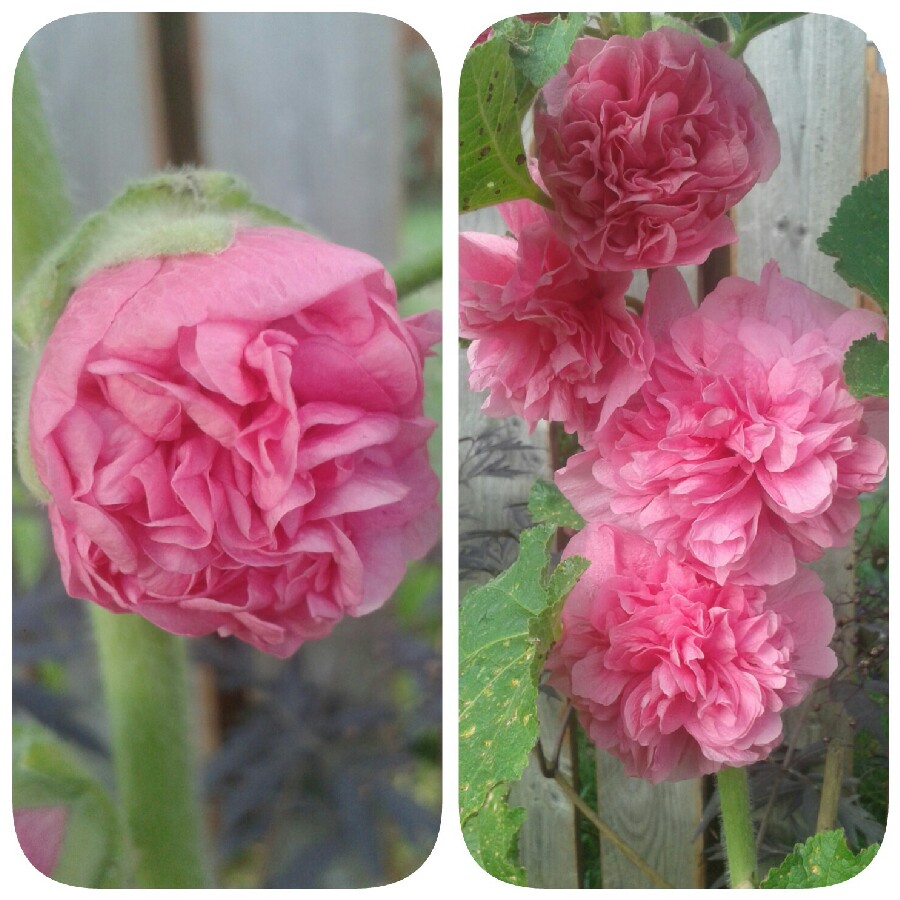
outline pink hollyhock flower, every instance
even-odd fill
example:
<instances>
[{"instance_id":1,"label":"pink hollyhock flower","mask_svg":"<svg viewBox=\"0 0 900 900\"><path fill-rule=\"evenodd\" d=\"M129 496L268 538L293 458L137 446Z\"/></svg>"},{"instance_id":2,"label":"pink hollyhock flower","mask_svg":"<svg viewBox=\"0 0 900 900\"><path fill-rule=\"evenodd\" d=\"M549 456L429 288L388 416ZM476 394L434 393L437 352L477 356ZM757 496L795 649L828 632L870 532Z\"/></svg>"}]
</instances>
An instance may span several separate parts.
<instances>
[{"instance_id":1,"label":"pink hollyhock flower","mask_svg":"<svg viewBox=\"0 0 900 900\"><path fill-rule=\"evenodd\" d=\"M736 241L735 228L724 214L758 182L767 180L779 162L779 142L764 95L744 64L717 47L705 47L694 35L664 27L637 37L615 36L606 41L591 37L579 38L565 67L544 87L535 112L535 132L540 179L555 203L559 231L587 264L611 271L702 263L713 248Z\"/></svg>"},{"instance_id":2,"label":"pink hollyhock flower","mask_svg":"<svg viewBox=\"0 0 900 900\"><path fill-rule=\"evenodd\" d=\"M186 635L234 635L273 655L288 656L305 640L325 636L343 615L359 616L382 605L402 578L406 561L424 555L438 535L437 480L429 466L425 443L435 424L423 416L423 356L438 336L437 312L400 320L392 284L376 259L291 229L263 227L240 230L224 252L138 260L95 273L73 293L47 344L30 399L30 439L37 473L49 492L53 535L67 591L117 612L137 612L166 630Z\"/></svg>"},{"instance_id":3,"label":"pink hollyhock flower","mask_svg":"<svg viewBox=\"0 0 900 900\"><path fill-rule=\"evenodd\" d=\"M858 494L875 489L886 471L886 447L867 433L866 406L850 394L843 379L842 359L852 341L873 332L883 337L886 325L880 315L861 309L847 309L782 276L774 262L767 265L759 285L738 277L725 278L697 310L693 306L683 281L675 270L663 270L652 278L644 313L645 327L654 345L649 381L595 433L585 451L573 457L556 478L560 488L587 521L612 521L652 539L658 548L692 564L718 582L773 584L793 575L797 559L812 561L826 548L847 543L859 518Z\"/></svg>"},{"instance_id":4,"label":"pink hollyhock flower","mask_svg":"<svg viewBox=\"0 0 900 900\"><path fill-rule=\"evenodd\" d=\"M587 435L638 389L647 376L638 317L626 308L624 296L631 280L631 273L604 273L584 267L552 229L546 213L537 203L519 201L499 207L516 238L464 232L460 237L460 335L473 341L469 348L470 386L474 391L491 390L482 410L490 416L520 415L531 427L539 420L562 421L567 431Z\"/></svg>"},{"instance_id":5,"label":"pink hollyhock flower","mask_svg":"<svg viewBox=\"0 0 900 900\"><path fill-rule=\"evenodd\" d=\"M13 810L14 826L21 849L32 866L45 876L51 877L59 857L65 835L68 812L64 805L17 808Z\"/></svg>"},{"instance_id":6,"label":"pink hollyhock flower","mask_svg":"<svg viewBox=\"0 0 900 900\"><path fill-rule=\"evenodd\" d=\"M743 766L763 758L781 741L781 710L799 704L815 680L833 673L837 660L829 645L835 626L832 608L818 577L806 568L776 587L718 585L667 555L659 556L650 541L610 526L594 523L576 534L563 556L581 555L591 564L567 599L562 614L562 636L549 655L550 683L570 698L591 741L624 760L626 774L654 781L691 779L730 766Z\"/></svg>"}]
</instances>

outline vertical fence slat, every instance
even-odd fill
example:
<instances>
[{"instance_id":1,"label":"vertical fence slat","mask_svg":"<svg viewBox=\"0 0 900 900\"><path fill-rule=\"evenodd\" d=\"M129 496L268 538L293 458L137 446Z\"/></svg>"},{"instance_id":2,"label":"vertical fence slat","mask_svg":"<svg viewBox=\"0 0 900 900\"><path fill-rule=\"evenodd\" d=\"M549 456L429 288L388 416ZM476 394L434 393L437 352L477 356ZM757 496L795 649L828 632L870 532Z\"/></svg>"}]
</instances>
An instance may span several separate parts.
<instances>
[{"instance_id":1,"label":"vertical fence slat","mask_svg":"<svg viewBox=\"0 0 900 900\"><path fill-rule=\"evenodd\" d=\"M598 811L601 818L658 873L676 888L703 887L702 835L696 834L702 813L701 783L699 779L654 785L642 779L625 777L622 762L605 752L597 750ZM603 888L651 888L656 886L642 873L610 842L601 838L601 878Z\"/></svg>"},{"instance_id":2,"label":"vertical fence slat","mask_svg":"<svg viewBox=\"0 0 900 900\"><path fill-rule=\"evenodd\" d=\"M768 259L777 259L783 275L801 281L819 293L850 305L854 294L833 271L833 260L822 255L815 244L843 197L860 178L865 117L865 34L850 22L814 13L780 26L751 42L745 58L766 94L781 141L781 163L767 183L756 186L737 207L735 219L739 234L735 256L738 274L756 280Z\"/></svg>"},{"instance_id":3,"label":"vertical fence slat","mask_svg":"<svg viewBox=\"0 0 900 900\"><path fill-rule=\"evenodd\" d=\"M73 200L74 213L77 220L108 202L129 180L143 176L155 166L158 144L157 124L148 74L149 62L148 22L142 13L87 13L59 19L40 29L27 46L43 93L46 111Z\"/></svg>"},{"instance_id":4,"label":"vertical fence slat","mask_svg":"<svg viewBox=\"0 0 900 900\"><path fill-rule=\"evenodd\" d=\"M259 199L322 231L325 237L370 253L389 264L395 256L402 197L402 97L399 24L386 17L364 14L240 14L204 13L198 15L201 145L208 164L240 174L251 182Z\"/></svg>"}]
</instances>

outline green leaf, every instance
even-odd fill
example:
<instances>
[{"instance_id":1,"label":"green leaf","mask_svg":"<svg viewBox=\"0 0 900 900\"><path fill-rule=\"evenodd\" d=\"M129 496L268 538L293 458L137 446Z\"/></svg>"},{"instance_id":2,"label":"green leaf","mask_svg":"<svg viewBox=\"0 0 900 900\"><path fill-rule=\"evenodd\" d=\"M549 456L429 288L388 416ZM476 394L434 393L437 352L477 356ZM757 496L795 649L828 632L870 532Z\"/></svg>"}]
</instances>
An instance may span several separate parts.
<instances>
[{"instance_id":1,"label":"green leaf","mask_svg":"<svg viewBox=\"0 0 900 900\"><path fill-rule=\"evenodd\" d=\"M549 201L545 194L536 186L529 175L521 131L523 119L536 93L536 87L529 83L517 89L517 71L510 56L506 40L492 39L472 48L466 56L460 80L459 103L459 200L461 211L468 211L515 199L527 198L546 205Z\"/></svg>"},{"instance_id":2,"label":"green leaf","mask_svg":"<svg viewBox=\"0 0 900 900\"><path fill-rule=\"evenodd\" d=\"M888 393L888 366L889 350L887 342L878 339L873 333L852 343L845 356L843 365L845 379L850 392L856 397L875 396L886 397Z\"/></svg>"},{"instance_id":3,"label":"green leaf","mask_svg":"<svg viewBox=\"0 0 900 900\"><path fill-rule=\"evenodd\" d=\"M521 886L527 886L527 873L518 863L518 835L525 817L525 809L508 806L505 788L499 788L492 791L487 801L478 814L469 818L463 827L463 837L473 858L485 871L502 881Z\"/></svg>"},{"instance_id":4,"label":"green leaf","mask_svg":"<svg viewBox=\"0 0 900 900\"><path fill-rule=\"evenodd\" d=\"M14 584L19 591L27 592L36 586L47 569L51 555L48 544L47 517L45 511L34 504L31 498L19 479L12 478L12 492L14 507L12 519L12 570Z\"/></svg>"},{"instance_id":5,"label":"green leaf","mask_svg":"<svg viewBox=\"0 0 900 900\"><path fill-rule=\"evenodd\" d=\"M827 230L818 240L818 247L823 253L837 258L833 268L847 284L862 291L877 301L886 313L888 305L888 170L884 169L859 183L842 200Z\"/></svg>"},{"instance_id":6,"label":"green leaf","mask_svg":"<svg viewBox=\"0 0 900 900\"><path fill-rule=\"evenodd\" d=\"M843 830L821 832L808 839L805 844L797 844L794 849L777 868L772 868L760 886L764 888L805 888L829 886L849 880L863 870L873 859L879 848L879 844L873 844L855 854L847 847Z\"/></svg>"},{"instance_id":7,"label":"green leaf","mask_svg":"<svg viewBox=\"0 0 900 900\"><path fill-rule=\"evenodd\" d=\"M22 52L15 71L12 102L12 211L13 215L12 246L13 296L17 295L25 279L33 270L43 255L60 240L70 227L71 211L61 170L55 154L51 135L42 111L38 87L26 53Z\"/></svg>"},{"instance_id":8,"label":"green leaf","mask_svg":"<svg viewBox=\"0 0 900 900\"><path fill-rule=\"evenodd\" d=\"M574 509L569 501L553 482L537 481L532 485L528 501L528 510L534 522L552 524L558 527L566 527L578 530L584 527L585 523L583 519Z\"/></svg>"},{"instance_id":9,"label":"green leaf","mask_svg":"<svg viewBox=\"0 0 900 900\"><path fill-rule=\"evenodd\" d=\"M536 712L537 678L558 626L556 621L561 604L588 564L575 556L562 562L548 579L549 559L548 546L556 527L544 524L521 532L519 557L511 567L490 582L467 593L460 612L460 802L462 823L479 812L496 786L519 779L539 733Z\"/></svg>"},{"instance_id":10,"label":"green leaf","mask_svg":"<svg viewBox=\"0 0 900 900\"><path fill-rule=\"evenodd\" d=\"M570 13L567 17L558 16L548 23L529 23L515 16L494 25L494 39L501 38L507 42L509 55L517 72L522 76L517 83L522 87L527 83L538 89L561 69L568 59L575 41L582 31L587 17L582 13Z\"/></svg>"},{"instance_id":11,"label":"green leaf","mask_svg":"<svg viewBox=\"0 0 900 900\"><path fill-rule=\"evenodd\" d=\"M97 779L87 771L71 749L42 728L31 723L14 723L12 757L13 767L12 786L13 808L20 809L39 807L64 807L66 811L65 833L59 856L52 874L54 880L65 884L97 888L121 886L123 850L120 825L114 808L105 790Z\"/></svg>"}]
</instances>

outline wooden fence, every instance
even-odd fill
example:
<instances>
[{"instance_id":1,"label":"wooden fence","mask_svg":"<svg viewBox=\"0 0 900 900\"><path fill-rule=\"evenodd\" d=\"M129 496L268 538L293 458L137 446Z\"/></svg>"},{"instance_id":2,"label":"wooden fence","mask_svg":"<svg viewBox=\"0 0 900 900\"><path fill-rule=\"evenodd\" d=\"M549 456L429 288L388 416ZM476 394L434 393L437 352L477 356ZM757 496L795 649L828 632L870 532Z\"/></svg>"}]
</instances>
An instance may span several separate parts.
<instances>
[{"instance_id":1,"label":"wooden fence","mask_svg":"<svg viewBox=\"0 0 900 900\"><path fill-rule=\"evenodd\" d=\"M784 275L804 282L820 293L851 305L859 298L833 273L833 261L819 252L815 244L841 199L862 176L887 166L885 84L865 35L849 22L823 15L809 15L774 29L751 43L745 59L765 91L781 141L782 161L769 183L756 186L734 211L740 241L701 269L683 269L694 293L728 272L757 280L764 262L775 258ZM674 887L705 887L712 879L705 866L701 817L710 787L699 780L654 786L623 775L620 762L598 750L597 783L599 817ZM466 460L476 447L513 446L511 464L521 471L515 478L492 476L489 470L480 469L474 479L461 472L461 550L477 546L484 556L489 531L495 543L494 562L514 552L511 536L523 523L523 506L532 480L551 475L546 430L527 435L518 422L487 420L477 412L482 399L466 391L464 375L461 391L461 459ZM528 810L519 848L533 887L578 887L581 882L575 808L556 783L543 778L535 764L513 790L513 799ZM652 882L609 841L600 837L600 867L603 887L653 887ZM830 596L838 605L847 603L852 593L846 551L837 551L819 564ZM462 216L462 230L504 230L502 222L492 209ZM543 732L559 734L558 708L547 702L541 710Z\"/></svg>"},{"instance_id":2,"label":"wooden fence","mask_svg":"<svg viewBox=\"0 0 900 900\"><path fill-rule=\"evenodd\" d=\"M388 263L394 261L403 199L403 103L401 47L405 28L393 19L369 14L89 13L56 20L37 32L28 45L79 217L105 203L128 181L171 163L200 163L244 176L260 200L284 211L336 241L369 252Z\"/></svg>"}]
</instances>

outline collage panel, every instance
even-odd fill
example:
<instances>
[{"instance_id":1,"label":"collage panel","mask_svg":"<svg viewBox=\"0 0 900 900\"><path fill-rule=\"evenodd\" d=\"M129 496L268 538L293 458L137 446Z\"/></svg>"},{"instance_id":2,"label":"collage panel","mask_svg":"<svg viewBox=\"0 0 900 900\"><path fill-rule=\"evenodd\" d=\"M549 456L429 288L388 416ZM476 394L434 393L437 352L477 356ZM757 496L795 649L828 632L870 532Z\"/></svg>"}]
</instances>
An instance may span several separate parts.
<instances>
[{"instance_id":1,"label":"collage panel","mask_svg":"<svg viewBox=\"0 0 900 900\"><path fill-rule=\"evenodd\" d=\"M459 87L460 559L459 712L460 820L468 848L481 867L499 881L542 888L627 888L814 887L847 880L871 862L885 834L888 780L887 707L887 91L883 62L870 36L849 21L816 13L527 13L481 28L464 61Z\"/></svg>"},{"instance_id":2,"label":"collage panel","mask_svg":"<svg viewBox=\"0 0 900 900\"><path fill-rule=\"evenodd\" d=\"M49 22L28 41L12 79L14 306L17 454L12 523L12 803L19 862L62 884L98 888L362 888L399 882L422 865L437 839L441 805L441 611L440 416L441 88L435 57L421 35L397 19L369 13L121 13L84 13Z\"/></svg>"}]
</instances>

